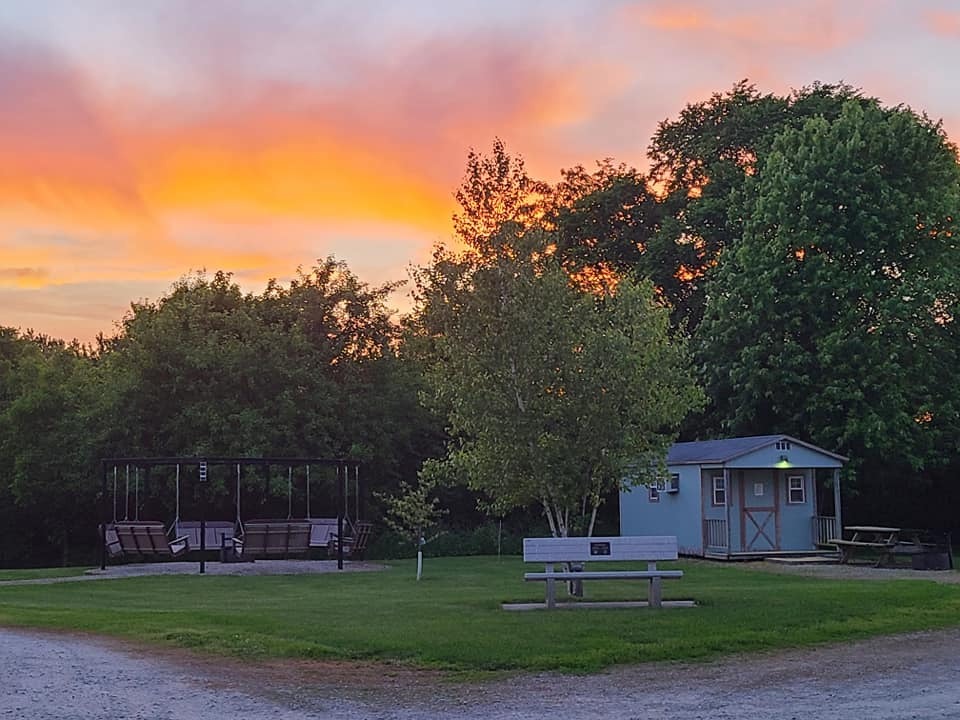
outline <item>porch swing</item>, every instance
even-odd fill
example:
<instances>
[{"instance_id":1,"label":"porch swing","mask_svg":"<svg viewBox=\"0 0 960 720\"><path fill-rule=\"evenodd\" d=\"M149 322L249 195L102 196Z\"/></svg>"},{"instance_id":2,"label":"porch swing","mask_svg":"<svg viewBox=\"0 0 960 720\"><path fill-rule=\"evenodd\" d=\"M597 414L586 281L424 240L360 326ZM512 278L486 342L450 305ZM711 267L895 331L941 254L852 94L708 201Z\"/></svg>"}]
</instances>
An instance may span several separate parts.
<instances>
[{"instance_id":1,"label":"porch swing","mask_svg":"<svg viewBox=\"0 0 960 720\"><path fill-rule=\"evenodd\" d=\"M124 517L120 521L117 510L118 488L118 468L114 465L113 482L113 509L112 522L107 524L103 531L106 551L111 557L139 557L143 559L171 559L181 556L189 550L189 539L185 536L176 536L168 538L166 529L161 521L140 520L140 466L136 464L134 475L134 517L130 518L130 467L128 463L125 468L126 480L124 502Z\"/></svg>"},{"instance_id":2,"label":"porch swing","mask_svg":"<svg viewBox=\"0 0 960 720\"><path fill-rule=\"evenodd\" d=\"M338 527L338 518L313 518L310 505L310 464L305 464L305 486L306 512L304 518L293 518L293 465L287 465L287 518L249 520L242 524L242 537L234 539L234 545L239 555L245 558L284 558L309 555L311 549L328 547L329 538L335 534ZM237 517L240 524L240 512L239 508L240 486L238 471L237 498ZM267 485L269 485L269 466L267 466Z\"/></svg>"}]
</instances>

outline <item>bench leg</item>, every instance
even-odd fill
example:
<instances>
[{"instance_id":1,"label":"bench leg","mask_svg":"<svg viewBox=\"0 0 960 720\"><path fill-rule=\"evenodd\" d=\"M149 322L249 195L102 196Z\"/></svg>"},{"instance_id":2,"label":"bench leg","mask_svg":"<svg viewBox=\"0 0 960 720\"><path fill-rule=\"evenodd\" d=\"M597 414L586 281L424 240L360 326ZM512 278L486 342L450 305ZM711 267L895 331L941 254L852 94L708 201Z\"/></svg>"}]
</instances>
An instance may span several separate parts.
<instances>
[{"instance_id":1,"label":"bench leg","mask_svg":"<svg viewBox=\"0 0 960 720\"><path fill-rule=\"evenodd\" d=\"M551 579L546 581L546 608L551 609L555 608L555 581Z\"/></svg>"},{"instance_id":2,"label":"bench leg","mask_svg":"<svg viewBox=\"0 0 960 720\"><path fill-rule=\"evenodd\" d=\"M648 601L650 607L658 608L662 607L662 598L661 577L652 577L650 580L650 584Z\"/></svg>"},{"instance_id":3,"label":"bench leg","mask_svg":"<svg viewBox=\"0 0 960 720\"><path fill-rule=\"evenodd\" d=\"M547 609L551 609L555 608L555 580L549 579L545 581L546 591L545 603ZM552 563L547 563L545 566L545 572L553 572L554 567Z\"/></svg>"}]
</instances>

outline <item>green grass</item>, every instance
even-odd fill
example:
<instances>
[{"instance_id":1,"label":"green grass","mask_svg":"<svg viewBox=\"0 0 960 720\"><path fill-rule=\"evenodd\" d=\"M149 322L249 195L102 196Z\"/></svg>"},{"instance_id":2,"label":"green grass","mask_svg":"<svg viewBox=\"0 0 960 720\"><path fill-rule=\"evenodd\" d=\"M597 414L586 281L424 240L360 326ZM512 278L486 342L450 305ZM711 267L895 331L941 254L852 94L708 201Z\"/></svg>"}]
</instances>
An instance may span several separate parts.
<instances>
[{"instance_id":1,"label":"green grass","mask_svg":"<svg viewBox=\"0 0 960 720\"><path fill-rule=\"evenodd\" d=\"M923 581L834 581L772 574L731 565L683 561L684 579L664 581L665 599L693 598L699 606L692 609L615 609L567 611L504 612L501 601L542 601L543 583L523 583L524 564L517 558L447 558L426 560L424 580L417 584L412 563L400 560L387 572L300 576L172 576L0 588L0 624L86 631L252 659L284 657L356 659L399 662L462 671L540 670L589 671L619 663L704 659L727 653L784 648L960 624L960 586ZM644 582L587 582L587 599L635 599L645 594Z\"/></svg>"},{"instance_id":2,"label":"green grass","mask_svg":"<svg viewBox=\"0 0 960 720\"><path fill-rule=\"evenodd\" d=\"M34 579L62 577L82 575L90 567L84 566L82 567L71 567L28 569L6 570L0 570L0 582L4 581Z\"/></svg>"}]
</instances>

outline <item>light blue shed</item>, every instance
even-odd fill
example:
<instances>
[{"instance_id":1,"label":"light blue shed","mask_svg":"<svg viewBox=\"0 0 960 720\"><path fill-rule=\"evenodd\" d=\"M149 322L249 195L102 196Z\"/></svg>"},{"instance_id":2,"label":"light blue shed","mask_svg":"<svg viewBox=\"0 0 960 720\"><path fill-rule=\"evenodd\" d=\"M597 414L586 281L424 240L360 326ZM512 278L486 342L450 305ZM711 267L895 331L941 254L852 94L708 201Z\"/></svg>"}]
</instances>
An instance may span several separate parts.
<instances>
[{"instance_id":1,"label":"light blue shed","mask_svg":"<svg viewBox=\"0 0 960 720\"><path fill-rule=\"evenodd\" d=\"M830 538L841 537L840 470L847 458L790 436L766 435L749 437L678 443L671 446L667 457L668 477L650 486L637 486L620 493L620 530L622 535L677 535L680 554L727 559L812 552ZM820 503L817 495L816 470L832 470L832 503ZM832 505L832 514L819 514L818 507Z\"/></svg>"}]
</instances>

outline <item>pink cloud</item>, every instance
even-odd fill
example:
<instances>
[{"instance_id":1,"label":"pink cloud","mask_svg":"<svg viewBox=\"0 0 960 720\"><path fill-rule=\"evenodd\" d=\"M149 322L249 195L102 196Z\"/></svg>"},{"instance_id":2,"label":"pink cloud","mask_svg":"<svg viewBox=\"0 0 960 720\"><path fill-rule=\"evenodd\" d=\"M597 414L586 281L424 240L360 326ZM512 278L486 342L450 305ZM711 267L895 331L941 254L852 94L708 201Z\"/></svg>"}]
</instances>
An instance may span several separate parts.
<instances>
[{"instance_id":1,"label":"pink cloud","mask_svg":"<svg viewBox=\"0 0 960 720\"><path fill-rule=\"evenodd\" d=\"M923 17L924 23L929 30L938 35L947 38L960 38L960 12L939 10L924 12Z\"/></svg>"},{"instance_id":2,"label":"pink cloud","mask_svg":"<svg viewBox=\"0 0 960 720\"><path fill-rule=\"evenodd\" d=\"M812 4L786 5L782 3L759 4L749 11L736 11L727 4L719 5L701 0L688 0L684 2L661 2L634 3L622 9L621 16L639 28L682 35L699 40L715 47L784 49L823 53L845 46L863 35L867 23L861 20L853 23L847 17L840 23L834 4L823 0Z\"/></svg>"}]
</instances>

